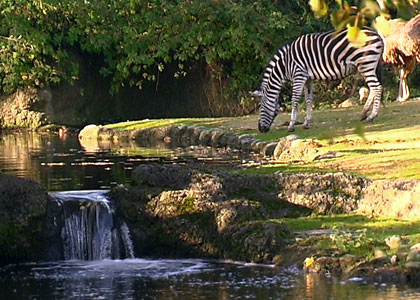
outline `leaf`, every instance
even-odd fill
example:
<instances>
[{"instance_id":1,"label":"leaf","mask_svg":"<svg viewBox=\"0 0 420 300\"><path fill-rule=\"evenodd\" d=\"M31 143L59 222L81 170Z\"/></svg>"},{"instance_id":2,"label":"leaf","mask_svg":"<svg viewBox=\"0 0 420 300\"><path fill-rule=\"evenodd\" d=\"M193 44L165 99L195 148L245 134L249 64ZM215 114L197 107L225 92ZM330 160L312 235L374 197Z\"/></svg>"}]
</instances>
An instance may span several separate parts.
<instances>
[{"instance_id":1,"label":"leaf","mask_svg":"<svg viewBox=\"0 0 420 300\"><path fill-rule=\"evenodd\" d=\"M309 4L310 4L312 10L317 18L319 18L325 16L328 12L328 7L325 2L324 0L309 0Z\"/></svg>"},{"instance_id":2,"label":"leaf","mask_svg":"<svg viewBox=\"0 0 420 300\"><path fill-rule=\"evenodd\" d=\"M375 27L378 31L380 33L385 36L389 35L391 30L390 23L387 19L386 19L384 14L379 15L381 16L376 17L375 22Z\"/></svg>"},{"instance_id":3,"label":"leaf","mask_svg":"<svg viewBox=\"0 0 420 300\"><path fill-rule=\"evenodd\" d=\"M353 26L349 24L347 24L348 31L347 36L351 44L355 47L359 48L364 46L366 42L368 37L367 36L361 29L361 28L355 25Z\"/></svg>"},{"instance_id":4,"label":"leaf","mask_svg":"<svg viewBox=\"0 0 420 300\"><path fill-rule=\"evenodd\" d=\"M366 141L367 140L365 136L365 129L363 124L359 124L355 126L354 133L360 137L364 140Z\"/></svg>"}]
</instances>

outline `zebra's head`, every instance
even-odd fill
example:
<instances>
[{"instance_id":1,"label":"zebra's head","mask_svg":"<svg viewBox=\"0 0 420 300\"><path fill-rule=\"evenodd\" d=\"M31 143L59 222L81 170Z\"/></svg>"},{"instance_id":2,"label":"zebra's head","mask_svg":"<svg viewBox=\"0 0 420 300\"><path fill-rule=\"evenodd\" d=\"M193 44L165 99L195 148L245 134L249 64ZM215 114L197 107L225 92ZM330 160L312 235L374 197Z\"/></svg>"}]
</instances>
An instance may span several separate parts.
<instances>
[{"instance_id":1,"label":"zebra's head","mask_svg":"<svg viewBox=\"0 0 420 300\"><path fill-rule=\"evenodd\" d=\"M258 90L253 92L253 95L258 96L261 98L260 104L259 107L259 117L258 128L260 132L264 133L268 132L273 122L279 111L279 102L275 100L273 101L268 98L262 91Z\"/></svg>"}]
</instances>

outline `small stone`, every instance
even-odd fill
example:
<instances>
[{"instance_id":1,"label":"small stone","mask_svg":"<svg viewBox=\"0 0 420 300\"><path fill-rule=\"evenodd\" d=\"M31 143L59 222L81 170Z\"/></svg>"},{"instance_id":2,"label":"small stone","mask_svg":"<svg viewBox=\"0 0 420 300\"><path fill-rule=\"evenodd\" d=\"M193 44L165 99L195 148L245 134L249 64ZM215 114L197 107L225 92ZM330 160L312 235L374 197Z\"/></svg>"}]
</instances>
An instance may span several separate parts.
<instances>
[{"instance_id":1,"label":"small stone","mask_svg":"<svg viewBox=\"0 0 420 300\"><path fill-rule=\"evenodd\" d=\"M98 126L94 124L92 124L85 126L79 133L78 138L81 139L97 139L99 134L98 135L100 128L101 130L101 126Z\"/></svg>"},{"instance_id":2,"label":"small stone","mask_svg":"<svg viewBox=\"0 0 420 300\"><path fill-rule=\"evenodd\" d=\"M366 87L361 87L359 90L359 101L362 102L363 100L368 98L369 93L369 89Z\"/></svg>"},{"instance_id":3,"label":"small stone","mask_svg":"<svg viewBox=\"0 0 420 300\"><path fill-rule=\"evenodd\" d=\"M409 252L406 260L407 262L411 261L415 261L420 262L420 251L414 250Z\"/></svg>"},{"instance_id":4,"label":"small stone","mask_svg":"<svg viewBox=\"0 0 420 300\"><path fill-rule=\"evenodd\" d=\"M284 256L280 255L275 255L272 260L273 263L277 265L281 264L281 262L282 264L284 260Z\"/></svg>"},{"instance_id":5,"label":"small stone","mask_svg":"<svg viewBox=\"0 0 420 300\"><path fill-rule=\"evenodd\" d=\"M386 238L385 241L386 245L392 250L397 250L401 247L402 241L401 237L397 235L396 235Z\"/></svg>"},{"instance_id":6,"label":"small stone","mask_svg":"<svg viewBox=\"0 0 420 300\"><path fill-rule=\"evenodd\" d=\"M419 243L412 245L410 248L410 250L415 251L420 251L420 243Z\"/></svg>"},{"instance_id":7,"label":"small stone","mask_svg":"<svg viewBox=\"0 0 420 300\"><path fill-rule=\"evenodd\" d=\"M397 255L393 255L390 259L390 263L394 266L397 264L398 260L398 259Z\"/></svg>"},{"instance_id":8,"label":"small stone","mask_svg":"<svg viewBox=\"0 0 420 300\"><path fill-rule=\"evenodd\" d=\"M409 261L411 262L407 262L405 265L406 268L413 269L420 269L420 262L416 261Z\"/></svg>"},{"instance_id":9,"label":"small stone","mask_svg":"<svg viewBox=\"0 0 420 300\"><path fill-rule=\"evenodd\" d=\"M374 257L377 258L386 258L387 256L385 252L379 249L375 249L374 253Z\"/></svg>"},{"instance_id":10,"label":"small stone","mask_svg":"<svg viewBox=\"0 0 420 300\"><path fill-rule=\"evenodd\" d=\"M358 104L351 98L350 98L346 100L337 106L339 107L337 108L347 108L352 107Z\"/></svg>"}]
</instances>

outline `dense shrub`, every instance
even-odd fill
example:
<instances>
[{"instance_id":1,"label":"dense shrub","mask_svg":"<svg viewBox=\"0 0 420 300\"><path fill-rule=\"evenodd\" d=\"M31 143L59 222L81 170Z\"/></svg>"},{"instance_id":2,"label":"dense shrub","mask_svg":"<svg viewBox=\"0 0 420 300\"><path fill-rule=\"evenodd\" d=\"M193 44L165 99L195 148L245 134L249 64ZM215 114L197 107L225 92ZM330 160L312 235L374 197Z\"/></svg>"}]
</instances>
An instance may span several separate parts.
<instances>
[{"instance_id":1,"label":"dense shrub","mask_svg":"<svg viewBox=\"0 0 420 300\"><path fill-rule=\"evenodd\" d=\"M70 58L73 51L98 55L103 59L102 75L110 76L112 83L111 93L126 85L141 87L145 82L158 80L159 73L168 71L167 65L176 65L175 77L187 75L192 61L203 63L212 78L222 83L219 91L222 97L236 97L245 99L246 92L258 86L263 69L273 53L280 45L304 33L328 28L327 20L320 21L314 18L306 0L290 1L202 0L91 0L85 1L63 0L1 0L0 5L0 82L2 90L9 93L21 87L50 85L64 80L70 82L78 78L78 64Z\"/></svg>"}]
</instances>

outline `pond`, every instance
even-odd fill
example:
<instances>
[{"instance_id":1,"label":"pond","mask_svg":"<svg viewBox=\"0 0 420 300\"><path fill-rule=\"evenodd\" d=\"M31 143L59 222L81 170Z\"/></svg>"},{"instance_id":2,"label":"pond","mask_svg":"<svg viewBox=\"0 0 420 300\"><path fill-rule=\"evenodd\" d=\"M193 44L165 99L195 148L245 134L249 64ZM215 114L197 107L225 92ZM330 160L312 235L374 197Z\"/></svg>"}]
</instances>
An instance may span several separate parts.
<instances>
[{"instance_id":1,"label":"pond","mask_svg":"<svg viewBox=\"0 0 420 300\"><path fill-rule=\"evenodd\" d=\"M338 278L305 273L299 268L281 268L271 265L261 265L219 260L185 259L165 259L129 258L112 260L108 259L88 261L76 260L14 264L0 267L0 299L187 299L315 299L420 299L420 289L390 284L367 282L362 278L351 278L345 281ZM132 143L123 145L111 143L101 144L80 145L76 135L60 136L56 134L21 131L0 133L0 171L6 173L36 180L46 187L50 192L55 191L105 189L129 182L132 170L138 165L147 163L151 161L165 163L182 163L192 160L208 163L215 167L226 165L235 167L251 163L258 159L251 155L230 151L198 147L191 147L187 149L171 148L163 144L150 148Z\"/></svg>"},{"instance_id":2,"label":"pond","mask_svg":"<svg viewBox=\"0 0 420 300\"><path fill-rule=\"evenodd\" d=\"M108 189L119 184L129 183L132 171L137 165L150 162L173 163L182 163L193 160L199 162L210 164L215 167L229 164L231 167L252 161L251 155L232 150L228 153L224 150L219 150L206 147L170 148L170 145L163 143L155 144L151 149L149 145L140 145L134 142L123 143L86 141L81 145L76 134L61 135L50 133L42 133L22 130L24 131L9 131L0 133L0 171L7 174L13 174L19 177L32 179L40 183L50 191Z\"/></svg>"}]
</instances>

